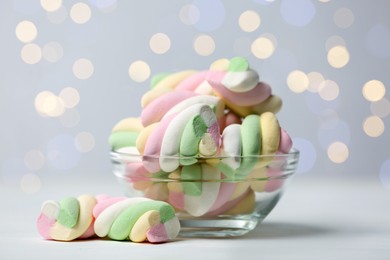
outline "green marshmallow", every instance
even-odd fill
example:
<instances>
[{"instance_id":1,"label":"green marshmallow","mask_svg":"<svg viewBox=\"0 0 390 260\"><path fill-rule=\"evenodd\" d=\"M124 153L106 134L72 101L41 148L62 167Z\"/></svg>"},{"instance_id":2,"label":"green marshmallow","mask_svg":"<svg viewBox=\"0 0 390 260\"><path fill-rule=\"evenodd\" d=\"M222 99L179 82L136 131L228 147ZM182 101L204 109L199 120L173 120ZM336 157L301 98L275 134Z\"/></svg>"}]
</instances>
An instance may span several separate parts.
<instances>
[{"instance_id":1,"label":"green marshmallow","mask_svg":"<svg viewBox=\"0 0 390 260\"><path fill-rule=\"evenodd\" d=\"M77 199L77 198L72 197L68 197L68 198L63 199L59 202L60 206L59 216L58 214L57 222L62 225L69 228L73 228L77 223L79 215L80 207L79 203Z\"/></svg>"},{"instance_id":2,"label":"green marshmallow","mask_svg":"<svg viewBox=\"0 0 390 260\"><path fill-rule=\"evenodd\" d=\"M145 213L151 210L157 210L160 214L161 222L164 223L171 219L175 216L175 212L172 206L165 202L159 201L149 200L151 201L145 201L139 202L130 206L126 209L120 213L120 215L116 218L111 227L108 235L111 239L118 240L124 240L128 238L131 231L138 219Z\"/></svg>"},{"instance_id":3,"label":"green marshmallow","mask_svg":"<svg viewBox=\"0 0 390 260\"><path fill-rule=\"evenodd\" d=\"M200 115L195 115L188 122L185 127L181 137L180 146L180 155L185 157L189 157L196 156L198 153L199 142L200 142L202 137L207 131L207 127L205 123ZM183 165L190 165L198 161L194 158L181 158L179 162Z\"/></svg>"},{"instance_id":4,"label":"green marshmallow","mask_svg":"<svg viewBox=\"0 0 390 260\"><path fill-rule=\"evenodd\" d=\"M134 146L136 145L136 141L139 134L139 132L125 131L118 131L120 132L115 132L110 135L109 139L109 143L113 150L116 150L120 148L130 146Z\"/></svg>"},{"instance_id":5,"label":"green marshmallow","mask_svg":"<svg viewBox=\"0 0 390 260\"><path fill-rule=\"evenodd\" d=\"M202 176L202 169L200 165L198 164L193 164L195 165L183 166L182 168L181 175L181 179L183 182L183 191L186 195L195 196L200 196L202 193L202 182L201 184ZM185 181L188 180L188 182Z\"/></svg>"},{"instance_id":6,"label":"green marshmallow","mask_svg":"<svg viewBox=\"0 0 390 260\"><path fill-rule=\"evenodd\" d=\"M247 71L249 68L249 64L246 59L245 59L242 57L235 57L231 59L229 64L228 71L234 72Z\"/></svg>"}]
</instances>

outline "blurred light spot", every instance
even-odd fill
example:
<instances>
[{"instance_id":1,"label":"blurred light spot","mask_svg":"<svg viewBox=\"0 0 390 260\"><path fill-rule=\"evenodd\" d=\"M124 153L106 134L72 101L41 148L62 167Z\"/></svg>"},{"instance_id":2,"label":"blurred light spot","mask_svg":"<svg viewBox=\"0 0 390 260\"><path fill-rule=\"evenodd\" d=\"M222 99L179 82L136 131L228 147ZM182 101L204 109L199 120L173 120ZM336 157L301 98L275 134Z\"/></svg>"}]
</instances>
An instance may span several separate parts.
<instances>
[{"instance_id":1,"label":"blurred light spot","mask_svg":"<svg viewBox=\"0 0 390 260\"><path fill-rule=\"evenodd\" d=\"M318 72L313 71L307 74L308 81L309 79L308 91L313 92L318 92L321 84L325 80L322 74Z\"/></svg>"},{"instance_id":2,"label":"blurred light spot","mask_svg":"<svg viewBox=\"0 0 390 260\"><path fill-rule=\"evenodd\" d=\"M240 37L242 38L237 38L234 42L234 46L233 46L235 54L238 56L249 56L251 53L251 40L248 38Z\"/></svg>"},{"instance_id":3,"label":"blurred light spot","mask_svg":"<svg viewBox=\"0 0 390 260\"><path fill-rule=\"evenodd\" d=\"M90 60L83 58L76 60L73 65L73 73L77 79L87 79L93 75L94 69L92 62Z\"/></svg>"},{"instance_id":4,"label":"blurred light spot","mask_svg":"<svg viewBox=\"0 0 390 260\"><path fill-rule=\"evenodd\" d=\"M162 54L167 52L170 49L171 45L170 39L166 34L160 33L155 33L151 38L149 42L149 45L152 51L158 54Z\"/></svg>"},{"instance_id":5,"label":"blurred light spot","mask_svg":"<svg viewBox=\"0 0 390 260\"><path fill-rule=\"evenodd\" d=\"M335 46L328 51L327 58L328 62L332 67L337 68L341 68L348 64L350 58L349 53L346 47L342 46Z\"/></svg>"},{"instance_id":6,"label":"blurred light spot","mask_svg":"<svg viewBox=\"0 0 390 260\"><path fill-rule=\"evenodd\" d=\"M65 21L68 16L68 12L66 8L67 7L62 6L56 11L52 12L48 12L47 15L48 18L51 23L56 24L60 24Z\"/></svg>"},{"instance_id":7,"label":"blurred light spot","mask_svg":"<svg viewBox=\"0 0 390 260\"><path fill-rule=\"evenodd\" d=\"M75 127L80 121L80 116L79 112L75 109L67 109L59 118L61 124L66 127Z\"/></svg>"},{"instance_id":8,"label":"blurred light spot","mask_svg":"<svg viewBox=\"0 0 390 260\"><path fill-rule=\"evenodd\" d=\"M61 45L57 42L50 42L46 44L45 44L42 50L42 54L45 59L50 62L56 62L60 60L63 56L63 49Z\"/></svg>"},{"instance_id":9,"label":"blurred light spot","mask_svg":"<svg viewBox=\"0 0 390 260\"><path fill-rule=\"evenodd\" d=\"M81 132L75 136L75 143L76 149L80 151L81 152L88 152L92 150L94 148L95 144L95 140L94 136L90 133L86 132Z\"/></svg>"},{"instance_id":10,"label":"blurred light spot","mask_svg":"<svg viewBox=\"0 0 390 260\"><path fill-rule=\"evenodd\" d=\"M366 118L363 124L363 129L366 134L371 137L378 137L384 133L385 127L384 123L380 117L376 116L368 116L370 117Z\"/></svg>"},{"instance_id":11,"label":"blurred light spot","mask_svg":"<svg viewBox=\"0 0 390 260\"><path fill-rule=\"evenodd\" d=\"M195 6L191 4L189 4L182 7L179 14L180 19L184 24L188 25L192 25L196 23L199 19L200 18L200 14L199 9Z\"/></svg>"},{"instance_id":12,"label":"blurred light spot","mask_svg":"<svg viewBox=\"0 0 390 260\"><path fill-rule=\"evenodd\" d=\"M311 112L317 115L324 116L328 116L329 114L333 114L338 108L340 104L340 99L335 99L330 101L326 101L320 97L317 93L314 93L307 91L305 93L305 101L307 106Z\"/></svg>"},{"instance_id":13,"label":"blurred light spot","mask_svg":"<svg viewBox=\"0 0 390 260\"><path fill-rule=\"evenodd\" d=\"M34 23L30 21L26 21L26 20L18 23L15 30L15 33L17 37L21 42L26 43L33 41L37 36L37 29Z\"/></svg>"},{"instance_id":14,"label":"blurred light spot","mask_svg":"<svg viewBox=\"0 0 390 260\"><path fill-rule=\"evenodd\" d=\"M66 87L62 89L59 95L59 96L62 100L65 107L68 108L72 108L78 105L80 98L79 92L74 88L70 87Z\"/></svg>"},{"instance_id":15,"label":"blurred light spot","mask_svg":"<svg viewBox=\"0 0 390 260\"><path fill-rule=\"evenodd\" d=\"M326 3L332 1L330 0L319 0L319 2Z\"/></svg>"},{"instance_id":16,"label":"blurred light spot","mask_svg":"<svg viewBox=\"0 0 390 260\"><path fill-rule=\"evenodd\" d=\"M380 172L379 176L380 180L385 188L390 190L390 159L388 159L381 165Z\"/></svg>"},{"instance_id":17,"label":"blurred light spot","mask_svg":"<svg viewBox=\"0 0 390 260\"><path fill-rule=\"evenodd\" d=\"M350 9L346 8L338 8L334 14L333 19L336 25L339 27L344 29L349 27L353 24L354 20L354 15L352 11Z\"/></svg>"},{"instance_id":18,"label":"blurred light spot","mask_svg":"<svg viewBox=\"0 0 390 260\"><path fill-rule=\"evenodd\" d=\"M319 94L321 98L327 101L329 101L333 100L337 98L339 94L339 88L338 84L334 81L330 80L326 80L322 82L319 87Z\"/></svg>"},{"instance_id":19,"label":"blurred light spot","mask_svg":"<svg viewBox=\"0 0 390 260\"><path fill-rule=\"evenodd\" d=\"M73 5L70 11L70 16L73 21L78 24L83 24L89 21L91 17L91 10L89 6L87 4L83 3L80 2Z\"/></svg>"},{"instance_id":20,"label":"blurred light spot","mask_svg":"<svg viewBox=\"0 0 390 260\"><path fill-rule=\"evenodd\" d=\"M351 131L349 126L346 122L335 119L321 124L321 126L318 132L318 136L319 140L320 143L323 148L327 148L334 140L338 140L346 144L350 142L351 135Z\"/></svg>"},{"instance_id":21,"label":"blurred light spot","mask_svg":"<svg viewBox=\"0 0 390 260\"><path fill-rule=\"evenodd\" d=\"M199 11L199 19L193 24L197 29L203 32L209 32L213 31L217 29L222 25L225 18L225 9L222 1L218 0L208 1L210 0L193 0L192 5L196 7Z\"/></svg>"},{"instance_id":22,"label":"blurred light spot","mask_svg":"<svg viewBox=\"0 0 390 260\"><path fill-rule=\"evenodd\" d=\"M58 169L65 170L70 169L76 166L79 162L81 158L81 154L76 148L75 143L75 139L71 135L67 134L60 134L55 137L48 142L47 147L47 153L46 157L53 167Z\"/></svg>"},{"instance_id":23,"label":"blurred light spot","mask_svg":"<svg viewBox=\"0 0 390 260\"><path fill-rule=\"evenodd\" d=\"M62 0L40 0L40 3L43 9L48 12L53 12L58 10L62 5Z\"/></svg>"},{"instance_id":24,"label":"blurred light spot","mask_svg":"<svg viewBox=\"0 0 390 260\"><path fill-rule=\"evenodd\" d=\"M214 40L211 36L203 34L196 37L193 43L193 46L195 50L199 55L203 56L207 56L213 53L215 49L215 44Z\"/></svg>"},{"instance_id":25,"label":"blurred light spot","mask_svg":"<svg viewBox=\"0 0 390 260\"><path fill-rule=\"evenodd\" d=\"M293 143L295 148L297 148L300 152L299 165L298 163L297 173L304 173L310 171L316 162L317 157L317 153L315 148L313 144L308 140L303 138L293 138Z\"/></svg>"},{"instance_id":26,"label":"blurred light spot","mask_svg":"<svg viewBox=\"0 0 390 260\"><path fill-rule=\"evenodd\" d=\"M328 51L334 47L339 46L346 46L346 42L345 41L342 37L337 35L333 35L326 40L325 45L326 50Z\"/></svg>"},{"instance_id":27,"label":"blurred light spot","mask_svg":"<svg viewBox=\"0 0 390 260\"><path fill-rule=\"evenodd\" d=\"M142 82L146 80L150 77L151 71L149 65L145 62L141 60L140 60L133 62L129 67L129 68L128 72L131 79L137 82Z\"/></svg>"},{"instance_id":28,"label":"blurred light spot","mask_svg":"<svg viewBox=\"0 0 390 260\"><path fill-rule=\"evenodd\" d=\"M328 147L327 153L330 160L335 163L342 163L346 161L348 159L349 155L349 150L346 144L338 141L333 143Z\"/></svg>"},{"instance_id":29,"label":"blurred light spot","mask_svg":"<svg viewBox=\"0 0 390 260\"><path fill-rule=\"evenodd\" d=\"M58 97L52 93L48 91L42 91L36 96L35 101L35 107L38 113L42 116L56 117L61 115L64 113L65 109L63 101Z\"/></svg>"},{"instance_id":30,"label":"blurred light spot","mask_svg":"<svg viewBox=\"0 0 390 260\"><path fill-rule=\"evenodd\" d=\"M301 93L305 91L308 88L309 84L309 80L306 74L303 72L299 70L295 70L291 72L290 72L287 78L287 84L291 91L295 92L296 93Z\"/></svg>"},{"instance_id":31,"label":"blurred light spot","mask_svg":"<svg viewBox=\"0 0 390 260\"><path fill-rule=\"evenodd\" d=\"M38 192L41 188L41 182L40 178L36 174L30 173L28 173L23 176L20 182L20 186L21 190L25 193L32 194Z\"/></svg>"},{"instance_id":32,"label":"blurred light spot","mask_svg":"<svg viewBox=\"0 0 390 260\"><path fill-rule=\"evenodd\" d=\"M242 30L246 32L252 32L256 30L260 25L261 24L261 20L259 14L256 12L252 10L247 10L240 15L239 20L239 25Z\"/></svg>"},{"instance_id":33,"label":"blurred light spot","mask_svg":"<svg viewBox=\"0 0 390 260\"><path fill-rule=\"evenodd\" d=\"M45 157L43 153L41 151L37 150L31 150L27 152L24 157L24 162L27 168L34 171L38 170L42 168L45 162Z\"/></svg>"},{"instance_id":34,"label":"blurred light spot","mask_svg":"<svg viewBox=\"0 0 390 260\"><path fill-rule=\"evenodd\" d=\"M315 15L316 11L314 4L309 0L282 0L280 9L283 19L289 24L295 26L304 26L310 23L313 19Z\"/></svg>"},{"instance_id":35,"label":"blurred light spot","mask_svg":"<svg viewBox=\"0 0 390 260\"><path fill-rule=\"evenodd\" d=\"M39 62L41 60L42 56L42 52L40 47L36 44L32 43L29 43L25 45L24 46L21 50L21 57L24 62L28 64L35 64Z\"/></svg>"},{"instance_id":36,"label":"blurred light spot","mask_svg":"<svg viewBox=\"0 0 390 260\"><path fill-rule=\"evenodd\" d=\"M385 86L381 81L377 80L369 80L371 81L366 82L364 86L363 87L363 96L369 101L373 102L378 101L384 97L386 90Z\"/></svg>"},{"instance_id":37,"label":"blurred light spot","mask_svg":"<svg viewBox=\"0 0 390 260\"><path fill-rule=\"evenodd\" d=\"M374 102L372 102L370 108L372 113L377 116L383 118L389 115L390 113L390 102L385 98L383 98L378 101Z\"/></svg>"},{"instance_id":38,"label":"blurred light spot","mask_svg":"<svg viewBox=\"0 0 390 260\"><path fill-rule=\"evenodd\" d=\"M273 41L268 38L263 36L256 38L253 42L251 46L251 50L254 56L255 55L257 58L262 59L266 59L270 57L274 52L276 47L274 46Z\"/></svg>"},{"instance_id":39,"label":"blurred light spot","mask_svg":"<svg viewBox=\"0 0 390 260\"><path fill-rule=\"evenodd\" d=\"M104 12L111 12L115 10L117 6L117 0L89 0L89 2L92 6L93 5L99 9Z\"/></svg>"},{"instance_id":40,"label":"blurred light spot","mask_svg":"<svg viewBox=\"0 0 390 260\"><path fill-rule=\"evenodd\" d=\"M378 25L373 26L369 31L366 38L367 47L370 53L379 58L390 58L390 32L389 28L381 24L376 24Z\"/></svg>"}]
</instances>

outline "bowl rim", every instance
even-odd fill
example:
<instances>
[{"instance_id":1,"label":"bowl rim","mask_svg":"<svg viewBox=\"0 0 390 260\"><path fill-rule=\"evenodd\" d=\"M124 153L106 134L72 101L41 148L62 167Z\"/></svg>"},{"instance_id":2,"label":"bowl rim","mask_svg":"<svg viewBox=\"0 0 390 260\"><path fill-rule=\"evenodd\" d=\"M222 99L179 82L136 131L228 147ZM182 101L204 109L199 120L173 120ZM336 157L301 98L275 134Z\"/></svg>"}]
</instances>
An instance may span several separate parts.
<instances>
[{"instance_id":1,"label":"bowl rim","mask_svg":"<svg viewBox=\"0 0 390 260\"><path fill-rule=\"evenodd\" d=\"M159 158L168 159L183 160L187 159L208 160L217 159L215 160L220 160L232 158L237 159L250 158L254 159L255 158L259 159L270 158L298 158L301 152L297 148L293 147L288 153L263 154L256 155L238 156L224 156L220 155L216 156L183 156L177 155L179 156L175 156L163 155L165 156L157 155L145 155L132 153L128 153L122 152L115 150L111 150L109 154L112 160L118 160L118 159L122 160L139 158L142 159L161 159Z\"/></svg>"}]
</instances>

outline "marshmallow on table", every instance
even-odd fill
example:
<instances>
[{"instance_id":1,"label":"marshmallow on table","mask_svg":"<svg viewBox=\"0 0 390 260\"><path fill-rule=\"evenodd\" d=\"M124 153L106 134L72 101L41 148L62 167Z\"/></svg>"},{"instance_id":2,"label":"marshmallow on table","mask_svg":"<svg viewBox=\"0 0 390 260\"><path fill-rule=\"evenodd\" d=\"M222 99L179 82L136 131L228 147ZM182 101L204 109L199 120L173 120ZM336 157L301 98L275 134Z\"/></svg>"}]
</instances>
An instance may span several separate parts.
<instances>
[{"instance_id":1,"label":"marshmallow on table","mask_svg":"<svg viewBox=\"0 0 390 260\"><path fill-rule=\"evenodd\" d=\"M58 202L52 200L44 202L42 206L41 213L37 220L37 227L40 234L46 239L62 241L68 241L95 236L104 237L108 237L115 240L129 240L135 242L141 242L148 241L154 243L164 242L175 238L178 234L180 230L180 224L176 216L173 207L165 202L142 198L110 197L103 195L95 197L91 195L83 195L76 198L66 198Z\"/></svg>"}]
</instances>

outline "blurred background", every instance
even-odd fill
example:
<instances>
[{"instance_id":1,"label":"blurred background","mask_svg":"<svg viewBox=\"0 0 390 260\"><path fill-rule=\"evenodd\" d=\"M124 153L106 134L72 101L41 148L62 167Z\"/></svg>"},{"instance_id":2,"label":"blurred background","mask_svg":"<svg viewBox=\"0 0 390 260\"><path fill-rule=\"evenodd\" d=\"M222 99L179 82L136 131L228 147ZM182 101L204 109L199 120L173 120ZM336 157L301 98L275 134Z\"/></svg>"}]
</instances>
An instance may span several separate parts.
<instances>
[{"instance_id":1,"label":"blurred background","mask_svg":"<svg viewBox=\"0 0 390 260\"><path fill-rule=\"evenodd\" d=\"M140 98L150 87L150 81L154 74L189 69L207 69L215 59L242 56L248 59L252 68L258 71L261 79L271 85L274 93L283 99L284 105L278 116L281 124L293 138L294 144L302 153L297 175L301 178L326 178L377 182L384 189L390 190L390 34L390 2L386 0L371 1L301 0L255 0L241 1L199 0L153 1L95 0L83 1L65 0L6 0L0 2L0 160L0 185L27 194L38 194L52 184L58 189L62 183L81 180L91 187L96 183L116 185L111 169L107 139L114 124L126 117L139 115L141 111Z\"/></svg>"}]
</instances>

